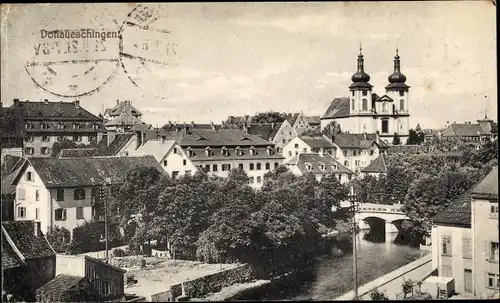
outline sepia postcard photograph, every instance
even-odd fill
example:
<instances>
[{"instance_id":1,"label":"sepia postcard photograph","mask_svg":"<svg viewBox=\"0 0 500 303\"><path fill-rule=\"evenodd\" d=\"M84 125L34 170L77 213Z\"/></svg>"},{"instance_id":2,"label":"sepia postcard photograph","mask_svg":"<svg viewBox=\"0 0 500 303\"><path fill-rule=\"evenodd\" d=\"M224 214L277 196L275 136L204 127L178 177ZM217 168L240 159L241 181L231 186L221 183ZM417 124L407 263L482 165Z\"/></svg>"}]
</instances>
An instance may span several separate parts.
<instances>
[{"instance_id":1,"label":"sepia postcard photograph","mask_svg":"<svg viewBox=\"0 0 500 303\"><path fill-rule=\"evenodd\" d=\"M497 37L496 0L472 1L406 1L91 3L1 3L1 55L1 206L2 302L163 302L186 301L311 301L500 299L499 259Z\"/></svg>"}]
</instances>

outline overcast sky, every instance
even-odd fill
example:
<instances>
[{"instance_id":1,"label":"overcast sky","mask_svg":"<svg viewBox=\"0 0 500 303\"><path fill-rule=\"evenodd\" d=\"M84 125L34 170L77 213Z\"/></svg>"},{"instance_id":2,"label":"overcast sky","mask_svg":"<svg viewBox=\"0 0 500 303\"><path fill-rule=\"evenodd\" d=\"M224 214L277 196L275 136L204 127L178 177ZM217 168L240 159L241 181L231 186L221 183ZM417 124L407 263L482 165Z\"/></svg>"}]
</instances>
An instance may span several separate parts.
<instances>
[{"instance_id":1,"label":"overcast sky","mask_svg":"<svg viewBox=\"0 0 500 303\"><path fill-rule=\"evenodd\" d=\"M490 118L497 119L496 62L496 23L495 8L489 1L469 2L441 2L313 3L262 3L166 4L158 8L164 17L150 26L171 31L170 36L158 35L162 40L177 44L176 54L165 66L149 62L140 71L135 60L123 59L128 75L120 65L113 76L95 93L78 97L82 106L97 115L103 107L113 107L117 99L129 101L144 114L143 121L161 126L169 121L206 123L212 121L218 123L229 115L253 114L258 111L303 112L312 115L323 115L333 97L347 96L351 76L356 70L356 59L361 41L365 60L365 70L371 77L374 92L382 96L389 75L393 69L393 58L397 44L402 62L402 70L410 87L410 126L440 127L447 121L474 121L484 116L485 108ZM13 98L36 100L76 100L52 95L35 84L25 68L27 62L41 60L35 54L36 43L58 41L40 38L40 29L117 29L136 5L130 4L74 4L2 5L1 99L4 105L11 106ZM100 62L93 77L104 82L112 73L114 63ZM118 39L107 40L107 55L118 59ZM69 65L55 71L63 76L67 70L74 74L85 70L83 66ZM65 91L70 75L49 87L54 91ZM143 37L127 37L123 43L140 43ZM135 81L140 87L134 86L128 76L134 77L133 70L139 73ZM81 89L93 90L91 82L80 84ZM77 55L74 59L89 59L91 55Z\"/></svg>"}]
</instances>

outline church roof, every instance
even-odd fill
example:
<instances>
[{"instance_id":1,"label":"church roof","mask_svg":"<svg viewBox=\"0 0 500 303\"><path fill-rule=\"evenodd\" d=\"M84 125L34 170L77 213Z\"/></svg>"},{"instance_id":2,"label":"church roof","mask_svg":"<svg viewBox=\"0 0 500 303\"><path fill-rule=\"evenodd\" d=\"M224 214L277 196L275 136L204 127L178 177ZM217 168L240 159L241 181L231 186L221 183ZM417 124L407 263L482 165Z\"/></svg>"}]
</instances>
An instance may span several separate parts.
<instances>
[{"instance_id":1,"label":"church roof","mask_svg":"<svg viewBox=\"0 0 500 303\"><path fill-rule=\"evenodd\" d=\"M325 113L322 117L322 119L338 118L342 118L349 117L350 115L349 97L339 97L341 98L337 98L333 99L330 105Z\"/></svg>"}]
</instances>

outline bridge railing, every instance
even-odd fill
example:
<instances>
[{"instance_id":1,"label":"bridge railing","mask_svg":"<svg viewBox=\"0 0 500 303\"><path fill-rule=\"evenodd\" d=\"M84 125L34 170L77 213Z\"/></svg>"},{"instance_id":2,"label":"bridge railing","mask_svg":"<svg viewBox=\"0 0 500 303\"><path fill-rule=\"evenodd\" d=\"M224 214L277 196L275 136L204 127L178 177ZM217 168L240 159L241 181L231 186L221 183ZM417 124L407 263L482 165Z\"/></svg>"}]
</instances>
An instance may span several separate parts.
<instances>
[{"instance_id":1,"label":"bridge railing","mask_svg":"<svg viewBox=\"0 0 500 303\"><path fill-rule=\"evenodd\" d=\"M358 211L362 211L377 212L391 212L401 214L405 213L398 208L388 207L362 207L364 206L360 207Z\"/></svg>"}]
</instances>

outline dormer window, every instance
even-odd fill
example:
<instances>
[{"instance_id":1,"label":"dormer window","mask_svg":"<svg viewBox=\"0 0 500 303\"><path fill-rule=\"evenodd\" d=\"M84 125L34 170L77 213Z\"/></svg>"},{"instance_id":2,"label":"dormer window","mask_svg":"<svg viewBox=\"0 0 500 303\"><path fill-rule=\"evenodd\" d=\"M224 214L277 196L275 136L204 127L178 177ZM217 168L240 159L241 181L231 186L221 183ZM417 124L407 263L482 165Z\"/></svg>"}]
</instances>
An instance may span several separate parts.
<instances>
[{"instance_id":1,"label":"dormer window","mask_svg":"<svg viewBox=\"0 0 500 303\"><path fill-rule=\"evenodd\" d=\"M44 122L43 122L41 124L41 129L45 129L44 130L48 129L48 123Z\"/></svg>"},{"instance_id":2,"label":"dormer window","mask_svg":"<svg viewBox=\"0 0 500 303\"><path fill-rule=\"evenodd\" d=\"M325 166L322 162L319 166L320 170L325 170Z\"/></svg>"},{"instance_id":3,"label":"dormer window","mask_svg":"<svg viewBox=\"0 0 500 303\"><path fill-rule=\"evenodd\" d=\"M333 170L337 170L338 168L339 167L335 164L333 164L332 167Z\"/></svg>"},{"instance_id":4,"label":"dormer window","mask_svg":"<svg viewBox=\"0 0 500 303\"><path fill-rule=\"evenodd\" d=\"M64 128L64 123L63 122L59 122L58 125L58 129L64 129L65 127Z\"/></svg>"},{"instance_id":5,"label":"dormer window","mask_svg":"<svg viewBox=\"0 0 500 303\"><path fill-rule=\"evenodd\" d=\"M27 123L26 124L26 129L32 129L33 127L33 125L29 122Z\"/></svg>"},{"instance_id":6,"label":"dormer window","mask_svg":"<svg viewBox=\"0 0 500 303\"><path fill-rule=\"evenodd\" d=\"M190 148L192 147L188 147L187 151L188 157L193 157L194 155L194 151Z\"/></svg>"},{"instance_id":7,"label":"dormer window","mask_svg":"<svg viewBox=\"0 0 500 303\"><path fill-rule=\"evenodd\" d=\"M274 149L270 146L268 146L267 149L267 154L269 155L273 155L274 153Z\"/></svg>"},{"instance_id":8,"label":"dormer window","mask_svg":"<svg viewBox=\"0 0 500 303\"><path fill-rule=\"evenodd\" d=\"M250 154L251 156L255 156L256 155L256 151L254 146L251 146L250 149Z\"/></svg>"},{"instance_id":9,"label":"dormer window","mask_svg":"<svg viewBox=\"0 0 500 303\"><path fill-rule=\"evenodd\" d=\"M310 171L312 170L312 164L308 162L306 162L305 165L307 170Z\"/></svg>"},{"instance_id":10,"label":"dormer window","mask_svg":"<svg viewBox=\"0 0 500 303\"><path fill-rule=\"evenodd\" d=\"M224 156L229 156L229 152L227 148L226 147L222 147L221 150L221 154Z\"/></svg>"},{"instance_id":11,"label":"dormer window","mask_svg":"<svg viewBox=\"0 0 500 303\"><path fill-rule=\"evenodd\" d=\"M210 147L206 147L205 150L206 157L207 156L211 156L212 155L211 148Z\"/></svg>"},{"instance_id":12,"label":"dormer window","mask_svg":"<svg viewBox=\"0 0 500 303\"><path fill-rule=\"evenodd\" d=\"M93 129L96 130L100 127L99 126L98 124L93 124Z\"/></svg>"}]
</instances>

